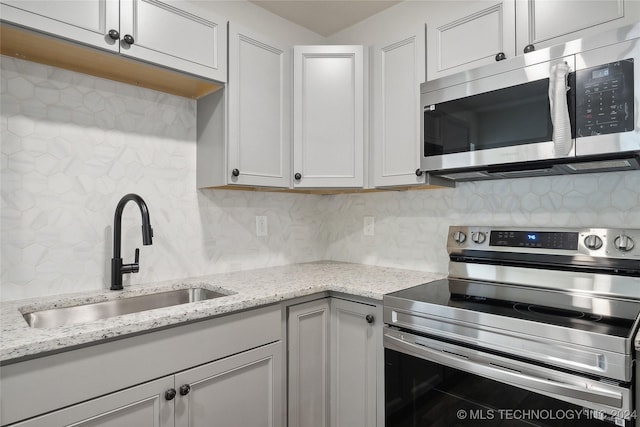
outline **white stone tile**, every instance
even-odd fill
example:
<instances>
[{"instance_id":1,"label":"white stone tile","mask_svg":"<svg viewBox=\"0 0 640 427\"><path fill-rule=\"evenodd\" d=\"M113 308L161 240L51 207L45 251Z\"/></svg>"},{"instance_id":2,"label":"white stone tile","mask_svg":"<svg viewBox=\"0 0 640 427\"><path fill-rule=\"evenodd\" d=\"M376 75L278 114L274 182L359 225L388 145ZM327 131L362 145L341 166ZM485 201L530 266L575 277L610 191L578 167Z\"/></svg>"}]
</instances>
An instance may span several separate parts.
<instances>
[{"instance_id":1,"label":"white stone tile","mask_svg":"<svg viewBox=\"0 0 640 427\"><path fill-rule=\"evenodd\" d=\"M19 99L24 100L33 98L35 90L32 82L21 76L10 78L7 82L7 89L8 93L14 96Z\"/></svg>"},{"instance_id":2,"label":"white stone tile","mask_svg":"<svg viewBox=\"0 0 640 427\"><path fill-rule=\"evenodd\" d=\"M35 124L33 120L27 117L20 115L16 115L14 116L8 117L7 121L8 131L16 135L21 137L29 135L33 132L35 128Z\"/></svg>"}]
</instances>

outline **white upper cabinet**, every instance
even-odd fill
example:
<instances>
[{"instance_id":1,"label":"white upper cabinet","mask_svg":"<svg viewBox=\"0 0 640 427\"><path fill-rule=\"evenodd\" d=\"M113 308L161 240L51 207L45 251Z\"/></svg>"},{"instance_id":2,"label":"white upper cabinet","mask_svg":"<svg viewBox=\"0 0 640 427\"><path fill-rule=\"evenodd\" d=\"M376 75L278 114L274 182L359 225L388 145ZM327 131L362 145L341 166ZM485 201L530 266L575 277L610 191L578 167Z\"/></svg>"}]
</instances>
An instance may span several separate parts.
<instances>
[{"instance_id":1,"label":"white upper cabinet","mask_svg":"<svg viewBox=\"0 0 640 427\"><path fill-rule=\"evenodd\" d=\"M574 0L570 1L528 0L516 0L517 49L519 54L523 53L525 48L530 45L537 49L547 47L636 22L640 19L640 3L636 0Z\"/></svg>"},{"instance_id":2,"label":"white upper cabinet","mask_svg":"<svg viewBox=\"0 0 640 427\"><path fill-rule=\"evenodd\" d=\"M229 27L228 136L228 167L227 174L230 184L263 186L288 188L291 184L290 96L290 87L290 48L283 44L231 23Z\"/></svg>"},{"instance_id":3,"label":"white upper cabinet","mask_svg":"<svg viewBox=\"0 0 640 427\"><path fill-rule=\"evenodd\" d=\"M425 79L425 29L420 27L403 35L399 35L373 47L374 63L372 82L374 89L373 134L372 167L373 185L377 187L425 184L425 174L415 175L420 163L420 85Z\"/></svg>"},{"instance_id":4,"label":"white upper cabinet","mask_svg":"<svg viewBox=\"0 0 640 427\"><path fill-rule=\"evenodd\" d=\"M117 41L109 37L109 30L118 31L120 16L119 1L107 0L63 1L45 0L35 1L13 0L2 0L1 12L3 20L44 32L99 48L118 52L119 48Z\"/></svg>"},{"instance_id":5,"label":"white upper cabinet","mask_svg":"<svg viewBox=\"0 0 640 427\"><path fill-rule=\"evenodd\" d=\"M1 13L4 21L97 48L111 51L159 65L221 82L226 82L226 22L211 16L203 16L195 6L184 2L162 2L155 0L92 0L74 1L64 0L30 1L2 0Z\"/></svg>"},{"instance_id":6,"label":"white upper cabinet","mask_svg":"<svg viewBox=\"0 0 640 427\"><path fill-rule=\"evenodd\" d=\"M294 155L294 187L299 188L348 187L355 188L364 186L364 51L363 46L323 46L295 46L294 51L294 141L293 145Z\"/></svg>"},{"instance_id":7,"label":"white upper cabinet","mask_svg":"<svg viewBox=\"0 0 640 427\"><path fill-rule=\"evenodd\" d=\"M199 16L197 10L186 11L184 2L173 2L181 7L174 7L172 3L153 0L120 0L120 29L122 54L215 80L225 82L227 77L226 60L226 22L221 19Z\"/></svg>"},{"instance_id":8,"label":"white upper cabinet","mask_svg":"<svg viewBox=\"0 0 640 427\"><path fill-rule=\"evenodd\" d=\"M427 79L431 80L494 62L498 59L524 54L532 49L539 49L566 42L637 22L640 16L640 1L634 0L502 0L504 1L454 2L434 4L431 19L427 21Z\"/></svg>"},{"instance_id":9,"label":"white upper cabinet","mask_svg":"<svg viewBox=\"0 0 640 427\"><path fill-rule=\"evenodd\" d=\"M514 0L506 0L494 2L476 2L469 4L465 2L453 2L434 13L435 19L427 23L427 79L432 80L440 77L491 63L503 57L512 57L515 53L515 5Z\"/></svg>"},{"instance_id":10,"label":"white upper cabinet","mask_svg":"<svg viewBox=\"0 0 640 427\"><path fill-rule=\"evenodd\" d=\"M230 22L229 27L229 79L226 87L197 100L197 188L237 186L291 188L291 49L282 43Z\"/></svg>"},{"instance_id":11,"label":"white upper cabinet","mask_svg":"<svg viewBox=\"0 0 640 427\"><path fill-rule=\"evenodd\" d=\"M119 2L115 0L91 0L77 1L45 0L35 1L13 0L2 0L0 12L3 20L92 46L117 52L119 51L119 43L108 36L110 30L119 31Z\"/></svg>"}]
</instances>

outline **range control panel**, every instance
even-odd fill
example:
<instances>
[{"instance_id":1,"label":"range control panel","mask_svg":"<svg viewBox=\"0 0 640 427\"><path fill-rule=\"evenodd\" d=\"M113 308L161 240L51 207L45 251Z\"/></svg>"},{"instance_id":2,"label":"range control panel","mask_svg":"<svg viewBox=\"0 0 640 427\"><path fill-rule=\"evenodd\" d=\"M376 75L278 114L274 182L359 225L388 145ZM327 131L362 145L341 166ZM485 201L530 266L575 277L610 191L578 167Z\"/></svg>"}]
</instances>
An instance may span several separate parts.
<instances>
[{"instance_id":1,"label":"range control panel","mask_svg":"<svg viewBox=\"0 0 640 427\"><path fill-rule=\"evenodd\" d=\"M575 250L578 248L578 232L553 232L537 231L533 230L529 231L520 231L507 230L503 231L490 231L490 246L522 247Z\"/></svg>"},{"instance_id":2,"label":"range control panel","mask_svg":"<svg viewBox=\"0 0 640 427\"><path fill-rule=\"evenodd\" d=\"M580 137L625 132L634 130L634 64L633 59L627 59L582 70L575 71L576 121L576 136Z\"/></svg>"},{"instance_id":3,"label":"range control panel","mask_svg":"<svg viewBox=\"0 0 640 427\"><path fill-rule=\"evenodd\" d=\"M450 254L467 250L521 253L576 255L582 254L596 257L638 259L640 262L640 229L615 229L593 228L578 229L533 227L526 228L451 226L449 230L447 249Z\"/></svg>"}]
</instances>

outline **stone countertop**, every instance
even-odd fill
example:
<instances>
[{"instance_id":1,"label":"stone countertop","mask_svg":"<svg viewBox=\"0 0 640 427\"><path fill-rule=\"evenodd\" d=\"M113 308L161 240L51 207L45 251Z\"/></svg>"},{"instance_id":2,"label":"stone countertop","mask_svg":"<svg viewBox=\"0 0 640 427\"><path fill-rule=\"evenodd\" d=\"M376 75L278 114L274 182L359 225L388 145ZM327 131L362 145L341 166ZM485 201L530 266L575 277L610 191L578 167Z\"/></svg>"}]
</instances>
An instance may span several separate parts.
<instances>
[{"instance_id":1,"label":"stone countertop","mask_svg":"<svg viewBox=\"0 0 640 427\"><path fill-rule=\"evenodd\" d=\"M326 262L316 262L227 273L126 287L122 292L97 291L6 302L0 304L0 362L4 362L100 341L221 315L326 291L338 292L381 301L384 294L439 279L447 275L442 274L346 263ZM228 295L224 297L135 313L79 324L46 329L29 327L21 314L33 311L109 300L158 292L193 287L205 287Z\"/></svg>"}]
</instances>

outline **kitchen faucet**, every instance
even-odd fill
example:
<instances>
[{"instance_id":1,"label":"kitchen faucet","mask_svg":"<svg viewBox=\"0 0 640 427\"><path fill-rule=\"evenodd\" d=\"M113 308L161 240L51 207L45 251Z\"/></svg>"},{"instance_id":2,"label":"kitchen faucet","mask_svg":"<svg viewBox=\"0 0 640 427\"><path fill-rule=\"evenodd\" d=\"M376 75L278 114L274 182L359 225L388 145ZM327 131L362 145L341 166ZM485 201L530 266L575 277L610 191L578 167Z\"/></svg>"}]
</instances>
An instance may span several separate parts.
<instances>
[{"instance_id":1,"label":"kitchen faucet","mask_svg":"<svg viewBox=\"0 0 640 427\"><path fill-rule=\"evenodd\" d=\"M111 263L111 290L123 290L122 279L123 274L132 273L137 273L139 270L139 249L135 248L135 260L133 264L123 264L121 256L121 221L123 210L128 201L134 201L140 209L142 218L142 233L143 245L152 245L153 231L150 222L148 209L146 203L139 195L130 193L124 196L119 202L115 210L114 223L113 256Z\"/></svg>"}]
</instances>

